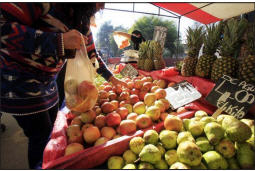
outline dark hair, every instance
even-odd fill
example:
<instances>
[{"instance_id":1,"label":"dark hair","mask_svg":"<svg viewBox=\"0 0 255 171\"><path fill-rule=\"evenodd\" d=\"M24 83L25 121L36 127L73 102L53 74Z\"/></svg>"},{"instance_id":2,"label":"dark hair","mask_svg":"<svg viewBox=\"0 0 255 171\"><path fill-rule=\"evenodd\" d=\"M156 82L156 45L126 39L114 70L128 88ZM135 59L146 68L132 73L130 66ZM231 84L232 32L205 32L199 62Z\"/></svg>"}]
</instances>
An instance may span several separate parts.
<instances>
[{"instance_id":1,"label":"dark hair","mask_svg":"<svg viewBox=\"0 0 255 171\"><path fill-rule=\"evenodd\" d=\"M72 26L73 28L83 32L85 31L85 32L87 31L83 29L88 29L88 28L90 24L90 17L94 15L97 11L96 10L96 3L83 2L81 3L63 3L63 11L67 14L65 15L70 15L72 12L72 15L70 19L72 23ZM86 28L83 26L87 26Z\"/></svg>"}]
</instances>

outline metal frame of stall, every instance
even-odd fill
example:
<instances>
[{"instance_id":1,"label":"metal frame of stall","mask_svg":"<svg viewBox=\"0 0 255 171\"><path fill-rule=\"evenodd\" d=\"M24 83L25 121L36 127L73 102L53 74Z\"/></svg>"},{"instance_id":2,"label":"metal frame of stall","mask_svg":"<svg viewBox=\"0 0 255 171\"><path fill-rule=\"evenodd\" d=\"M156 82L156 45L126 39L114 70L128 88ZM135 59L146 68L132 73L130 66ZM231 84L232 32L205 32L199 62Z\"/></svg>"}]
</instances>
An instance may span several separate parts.
<instances>
[{"instance_id":1,"label":"metal frame of stall","mask_svg":"<svg viewBox=\"0 0 255 171\"><path fill-rule=\"evenodd\" d=\"M143 12L139 11L135 11L135 4L137 3L132 2L133 6L133 10L125 10L110 8L105 8L105 10L109 10L118 11L127 12L138 13L152 15L162 16L165 17L176 18L178 19L178 23L177 38L177 48L176 46L177 52L177 57L179 57L179 49L180 33L180 23L181 17L182 17L188 14L192 13L209 5L213 4L214 3L209 3L194 10L188 12L182 15L179 15L163 8L158 6L151 3L150 4L158 8L158 13L156 14L157 13ZM167 12L173 15L173 16L166 15L160 14L160 10L166 11Z\"/></svg>"}]
</instances>

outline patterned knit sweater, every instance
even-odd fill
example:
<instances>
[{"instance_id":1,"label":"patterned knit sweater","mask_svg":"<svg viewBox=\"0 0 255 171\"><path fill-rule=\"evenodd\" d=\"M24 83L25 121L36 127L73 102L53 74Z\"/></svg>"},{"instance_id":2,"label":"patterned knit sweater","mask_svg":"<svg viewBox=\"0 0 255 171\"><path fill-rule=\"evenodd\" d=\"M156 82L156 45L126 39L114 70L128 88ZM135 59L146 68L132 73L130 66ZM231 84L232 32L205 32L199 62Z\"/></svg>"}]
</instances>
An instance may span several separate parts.
<instances>
[{"instance_id":1,"label":"patterned knit sweater","mask_svg":"<svg viewBox=\"0 0 255 171\"><path fill-rule=\"evenodd\" d=\"M61 45L61 33L66 32L67 28L72 29L66 20L63 13L57 6L59 3L54 4L46 3L0 3L0 76L0 112L16 115L24 115L33 114L47 110L55 105L58 101L58 94L56 82L56 77L66 60ZM91 32L90 31L86 34L88 37L87 51L90 59L96 57L100 66L97 72L108 80L112 74L107 68L101 58L97 56Z\"/></svg>"}]
</instances>

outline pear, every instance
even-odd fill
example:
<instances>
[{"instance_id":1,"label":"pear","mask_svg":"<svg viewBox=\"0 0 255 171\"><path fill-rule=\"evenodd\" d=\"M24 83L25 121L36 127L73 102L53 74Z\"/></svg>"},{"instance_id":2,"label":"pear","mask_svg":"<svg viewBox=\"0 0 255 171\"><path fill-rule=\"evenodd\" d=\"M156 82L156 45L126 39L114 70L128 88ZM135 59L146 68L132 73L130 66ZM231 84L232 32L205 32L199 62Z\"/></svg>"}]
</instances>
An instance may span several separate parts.
<instances>
[{"instance_id":1,"label":"pear","mask_svg":"<svg viewBox=\"0 0 255 171\"><path fill-rule=\"evenodd\" d=\"M156 169L168 169L168 165L166 161L163 159L161 159L161 160L155 163L154 165Z\"/></svg>"},{"instance_id":2,"label":"pear","mask_svg":"<svg viewBox=\"0 0 255 171\"><path fill-rule=\"evenodd\" d=\"M154 164L159 161L161 160L161 154L159 150L155 145L149 144L147 146L146 144L140 153L139 156L141 160L141 161L148 162L152 164Z\"/></svg>"},{"instance_id":3,"label":"pear","mask_svg":"<svg viewBox=\"0 0 255 171\"><path fill-rule=\"evenodd\" d=\"M219 144L217 144L215 148L217 152L218 152L222 155L223 155L224 158L230 158L234 156L235 154L235 147L234 143L230 140L226 138L225 138L221 140Z\"/></svg>"},{"instance_id":4,"label":"pear","mask_svg":"<svg viewBox=\"0 0 255 171\"><path fill-rule=\"evenodd\" d=\"M202 122L204 126L209 123L212 122L216 122L216 120L212 117L207 116L202 118L201 118L200 122Z\"/></svg>"},{"instance_id":5,"label":"pear","mask_svg":"<svg viewBox=\"0 0 255 171\"><path fill-rule=\"evenodd\" d=\"M130 150L134 152L135 154L139 154L142 150L145 145L145 142L143 138L139 137L135 137L131 139L129 143Z\"/></svg>"},{"instance_id":6,"label":"pear","mask_svg":"<svg viewBox=\"0 0 255 171\"><path fill-rule=\"evenodd\" d=\"M164 155L166 151L162 144L160 143L159 142L156 146L159 150L161 154L162 157Z\"/></svg>"},{"instance_id":7,"label":"pear","mask_svg":"<svg viewBox=\"0 0 255 171\"><path fill-rule=\"evenodd\" d=\"M240 121L246 124L251 128L252 134L254 134L254 131L255 127L254 120L248 119L241 119Z\"/></svg>"},{"instance_id":8,"label":"pear","mask_svg":"<svg viewBox=\"0 0 255 171\"><path fill-rule=\"evenodd\" d=\"M242 169L250 169L254 168L255 164L255 153L252 148L252 146L248 143L247 142L243 143L237 143L236 141L237 155L237 159L239 164Z\"/></svg>"},{"instance_id":9,"label":"pear","mask_svg":"<svg viewBox=\"0 0 255 171\"><path fill-rule=\"evenodd\" d=\"M218 123L222 125L222 122L224 118L229 116L231 115L222 114L218 116L216 120Z\"/></svg>"},{"instance_id":10,"label":"pear","mask_svg":"<svg viewBox=\"0 0 255 171\"><path fill-rule=\"evenodd\" d=\"M238 160L237 162L236 158L233 157L228 159L227 160L229 167L230 170L239 170L240 168L238 164Z\"/></svg>"},{"instance_id":11,"label":"pear","mask_svg":"<svg viewBox=\"0 0 255 171\"><path fill-rule=\"evenodd\" d=\"M199 110L197 111L196 111L194 116L201 119L202 118L208 116L208 115L205 111Z\"/></svg>"},{"instance_id":12,"label":"pear","mask_svg":"<svg viewBox=\"0 0 255 171\"><path fill-rule=\"evenodd\" d=\"M126 164L122 169L126 170L129 169L136 169L136 165L134 164L129 163L131 164Z\"/></svg>"},{"instance_id":13,"label":"pear","mask_svg":"<svg viewBox=\"0 0 255 171\"><path fill-rule=\"evenodd\" d=\"M208 168L205 166L206 165L201 162L198 166L192 166L191 169L194 170L206 170Z\"/></svg>"},{"instance_id":14,"label":"pear","mask_svg":"<svg viewBox=\"0 0 255 171\"><path fill-rule=\"evenodd\" d=\"M122 156L126 164L133 163L134 163L135 160L137 160L137 156L136 155L133 151L129 150L126 150L123 154L123 156Z\"/></svg>"},{"instance_id":15,"label":"pear","mask_svg":"<svg viewBox=\"0 0 255 171\"><path fill-rule=\"evenodd\" d=\"M228 168L228 164L225 158L218 153L219 152L213 151L209 151L204 154L203 155L203 161L207 166L208 169L215 169L217 170L222 169L226 169Z\"/></svg>"},{"instance_id":16,"label":"pear","mask_svg":"<svg viewBox=\"0 0 255 171\"><path fill-rule=\"evenodd\" d=\"M170 166L174 163L177 162L178 159L177 152L176 150L168 150L165 154L164 156L166 161L169 166Z\"/></svg>"},{"instance_id":17,"label":"pear","mask_svg":"<svg viewBox=\"0 0 255 171\"><path fill-rule=\"evenodd\" d=\"M202 122L194 120L191 119L190 123L189 124L188 131L191 132L192 136L196 137L201 135L202 133L203 135L204 129L204 124Z\"/></svg>"},{"instance_id":18,"label":"pear","mask_svg":"<svg viewBox=\"0 0 255 171\"><path fill-rule=\"evenodd\" d=\"M109 158L107 162L108 169L122 169L122 168L124 165L124 161L122 157L118 156L113 156Z\"/></svg>"},{"instance_id":19,"label":"pear","mask_svg":"<svg viewBox=\"0 0 255 171\"><path fill-rule=\"evenodd\" d=\"M180 143L177 149L177 154L179 161L190 166L196 166L200 164L202 158L202 154L199 148L195 143L189 141L185 141L181 143Z\"/></svg>"},{"instance_id":20,"label":"pear","mask_svg":"<svg viewBox=\"0 0 255 171\"><path fill-rule=\"evenodd\" d=\"M188 141L195 142L195 140L191 134L190 132L186 131L182 132L180 132L177 137L177 144L179 144L184 141Z\"/></svg>"},{"instance_id":21,"label":"pear","mask_svg":"<svg viewBox=\"0 0 255 171\"><path fill-rule=\"evenodd\" d=\"M158 131L152 130L148 130L144 133L143 138L144 139L146 144L152 144L156 145L158 142L159 136L157 132Z\"/></svg>"},{"instance_id":22,"label":"pear","mask_svg":"<svg viewBox=\"0 0 255 171\"><path fill-rule=\"evenodd\" d=\"M224 120L222 122L222 127L225 129L226 135L230 140L240 142L240 143L244 142L250 138L252 134L251 128L246 124L245 123L240 121L234 117L232 116L231 116L224 118Z\"/></svg>"},{"instance_id":23,"label":"pear","mask_svg":"<svg viewBox=\"0 0 255 171\"><path fill-rule=\"evenodd\" d=\"M206 127L205 125L204 131L208 140L209 140L210 144L215 145L217 145L224 136L224 131L220 124L219 124L215 122L211 122L211 123L206 124Z\"/></svg>"},{"instance_id":24,"label":"pear","mask_svg":"<svg viewBox=\"0 0 255 171\"><path fill-rule=\"evenodd\" d=\"M189 124L191 120L189 119L183 119L183 125L185 130L188 131Z\"/></svg>"},{"instance_id":25,"label":"pear","mask_svg":"<svg viewBox=\"0 0 255 171\"><path fill-rule=\"evenodd\" d=\"M154 169L154 167L151 163L145 162L141 162L138 166L137 168L140 170L150 170Z\"/></svg>"},{"instance_id":26,"label":"pear","mask_svg":"<svg viewBox=\"0 0 255 171\"><path fill-rule=\"evenodd\" d=\"M189 166L183 163L179 162L175 162L175 163L171 165L170 169L175 169L173 170L180 169L191 169Z\"/></svg>"},{"instance_id":27,"label":"pear","mask_svg":"<svg viewBox=\"0 0 255 171\"><path fill-rule=\"evenodd\" d=\"M205 152L210 151L214 149L214 145L213 147L209 142L209 140L205 137L198 137L196 140L196 145L199 147L200 151L204 153Z\"/></svg>"},{"instance_id":28,"label":"pear","mask_svg":"<svg viewBox=\"0 0 255 171\"><path fill-rule=\"evenodd\" d=\"M160 142L164 145L162 146L166 149L172 149L176 147L177 143L177 137L178 133L174 131L166 130L164 130L160 132L159 136Z\"/></svg>"},{"instance_id":29,"label":"pear","mask_svg":"<svg viewBox=\"0 0 255 171\"><path fill-rule=\"evenodd\" d=\"M246 142L250 144L253 148L254 151L255 149L255 145L254 134L251 135L253 136L249 137L251 138L246 141Z\"/></svg>"}]
</instances>

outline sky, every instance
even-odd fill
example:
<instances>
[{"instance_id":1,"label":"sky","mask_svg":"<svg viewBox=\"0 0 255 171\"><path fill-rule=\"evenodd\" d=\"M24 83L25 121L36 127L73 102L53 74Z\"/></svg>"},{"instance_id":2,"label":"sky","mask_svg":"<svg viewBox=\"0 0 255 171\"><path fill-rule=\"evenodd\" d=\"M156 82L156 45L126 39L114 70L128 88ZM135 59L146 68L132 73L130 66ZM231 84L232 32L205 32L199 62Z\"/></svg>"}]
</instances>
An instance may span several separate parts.
<instances>
[{"instance_id":1,"label":"sky","mask_svg":"<svg viewBox=\"0 0 255 171\"><path fill-rule=\"evenodd\" d=\"M94 36L94 39L96 39L96 35L101 25L107 21L110 21L113 26L116 27L120 25L128 29L134 24L136 20L137 20L143 16L150 16L152 15L136 13L129 12L117 11L106 9L105 9L101 12L96 13L96 22L97 26L96 28L92 27L92 32ZM145 12L149 12L157 14L158 12L158 8L153 5L149 3L135 3L135 7L134 10L136 11ZM190 26L194 24L194 21L188 18L184 17L181 18L180 27L180 33L182 37L181 38L183 41L186 37L186 29ZM105 3L105 8L109 8L124 10L133 10L133 3ZM176 26L178 26L178 19L173 18L169 17L161 17L165 20L172 20L176 22ZM160 10L160 14L164 15L168 15L174 16L162 10Z\"/></svg>"}]
</instances>

